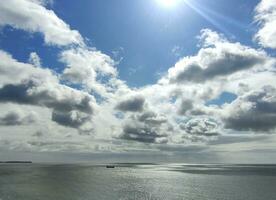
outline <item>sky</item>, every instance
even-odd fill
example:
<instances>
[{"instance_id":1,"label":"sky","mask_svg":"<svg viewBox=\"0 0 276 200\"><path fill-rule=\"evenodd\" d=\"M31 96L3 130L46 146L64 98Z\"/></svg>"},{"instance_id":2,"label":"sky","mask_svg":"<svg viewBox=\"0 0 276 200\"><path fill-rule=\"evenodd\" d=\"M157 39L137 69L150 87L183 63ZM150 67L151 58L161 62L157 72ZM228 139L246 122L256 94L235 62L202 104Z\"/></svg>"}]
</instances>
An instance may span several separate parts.
<instances>
[{"instance_id":1,"label":"sky","mask_svg":"<svg viewBox=\"0 0 276 200\"><path fill-rule=\"evenodd\" d=\"M276 0L130 0L79 0L1 0L0 8L0 160L12 160L25 159L40 162L79 162L83 161L106 162L149 162L238 163L271 163L276 157L276 50Z\"/></svg>"}]
</instances>

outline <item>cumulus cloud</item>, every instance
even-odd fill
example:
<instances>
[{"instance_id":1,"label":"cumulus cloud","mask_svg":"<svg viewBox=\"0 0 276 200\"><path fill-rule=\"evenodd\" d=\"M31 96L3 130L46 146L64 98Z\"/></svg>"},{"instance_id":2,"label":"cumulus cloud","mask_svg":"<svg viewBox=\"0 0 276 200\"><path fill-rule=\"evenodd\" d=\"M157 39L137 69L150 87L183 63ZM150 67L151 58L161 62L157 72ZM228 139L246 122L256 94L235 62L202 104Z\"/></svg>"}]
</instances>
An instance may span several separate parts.
<instances>
[{"instance_id":1,"label":"cumulus cloud","mask_svg":"<svg viewBox=\"0 0 276 200\"><path fill-rule=\"evenodd\" d=\"M52 114L52 120L56 122L61 125L66 126L72 127L74 128L78 128L83 125L83 124L91 119L89 114L88 114L74 110L75 111L66 112L54 111Z\"/></svg>"},{"instance_id":2,"label":"cumulus cloud","mask_svg":"<svg viewBox=\"0 0 276 200\"><path fill-rule=\"evenodd\" d=\"M216 122L209 119L191 119L185 123L182 123L180 124L180 128L190 135L201 136L205 136L207 137L212 136L216 136L219 134L218 131L218 125Z\"/></svg>"},{"instance_id":3,"label":"cumulus cloud","mask_svg":"<svg viewBox=\"0 0 276 200\"><path fill-rule=\"evenodd\" d=\"M92 116L93 112L93 98L86 94L77 91L62 85L57 85L53 88L49 85L44 84L39 86L40 83L28 82L17 85L6 85L0 89L0 102L12 102L20 104L24 104L42 106L48 107L53 109L53 115L52 120L62 125L74 127L76 128L86 122L88 118Z\"/></svg>"},{"instance_id":4,"label":"cumulus cloud","mask_svg":"<svg viewBox=\"0 0 276 200\"><path fill-rule=\"evenodd\" d=\"M84 42L83 38L78 31L74 30L54 13L53 11L46 8L45 5L53 3L51 0L12 0L0 5L0 26L7 26L7 25L30 32L41 32L47 45L53 45L66 46L71 45L71 49L63 50L60 54L60 61L66 64L66 67L61 77L69 83L80 84L88 90L94 93L96 93L105 98L111 95L118 87L122 86L122 82L116 78L117 74L117 70L114 66L116 62L114 61L108 56L93 48L88 47ZM31 53L29 62L35 66L40 66L40 60L36 53ZM20 10L16 8L20 6Z\"/></svg>"},{"instance_id":5,"label":"cumulus cloud","mask_svg":"<svg viewBox=\"0 0 276 200\"><path fill-rule=\"evenodd\" d=\"M91 104L92 102L92 98L85 94L77 91L68 87L61 85L56 85L56 88L51 88L51 85L42 84L35 82L30 81L22 84L14 85L11 84L3 86L0 90L0 102L13 102L23 104L28 104L44 106L52 108L63 111L68 111L76 109L83 112L92 113L93 111Z\"/></svg>"},{"instance_id":6,"label":"cumulus cloud","mask_svg":"<svg viewBox=\"0 0 276 200\"><path fill-rule=\"evenodd\" d=\"M232 74L236 72L254 67L254 66L264 64L267 57L265 52L256 50L249 47L244 46L239 43L232 43L221 37L218 33L211 31L207 29L202 31L201 39L203 40L203 45L204 47L200 49L197 55L192 57L186 57L179 61L173 68L169 69L169 79L172 83L195 82L204 82L213 79L217 77L224 77Z\"/></svg>"},{"instance_id":7,"label":"cumulus cloud","mask_svg":"<svg viewBox=\"0 0 276 200\"><path fill-rule=\"evenodd\" d=\"M29 63L37 67L41 67L41 60L37 53L35 52L31 52L29 58Z\"/></svg>"},{"instance_id":8,"label":"cumulus cloud","mask_svg":"<svg viewBox=\"0 0 276 200\"><path fill-rule=\"evenodd\" d=\"M42 131L37 131L31 136L40 138L44 136L46 134Z\"/></svg>"},{"instance_id":9,"label":"cumulus cloud","mask_svg":"<svg viewBox=\"0 0 276 200\"><path fill-rule=\"evenodd\" d=\"M178 110L177 110L179 115L184 116L200 116L207 115L212 113L212 109L211 109L205 105L204 104L202 101L195 102L190 99L182 99L180 105L178 105Z\"/></svg>"},{"instance_id":10,"label":"cumulus cloud","mask_svg":"<svg viewBox=\"0 0 276 200\"><path fill-rule=\"evenodd\" d=\"M73 48L75 49L71 49L63 51L60 55L60 60L68 65L64 72L64 76L70 80L73 81L80 82L83 80L87 80L87 77L92 77L90 78L94 80L98 73L102 75L110 75L115 76L117 75L117 71L114 67L114 61L108 56L96 50L83 48Z\"/></svg>"},{"instance_id":11,"label":"cumulus cloud","mask_svg":"<svg viewBox=\"0 0 276 200\"><path fill-rule=\"evenodd\" d=\"M43 34L46 43L52 45L58 45L83 44L83 40L81 36L78 31L70 29L69 25L62 20L51 10L46 9L43 5L47 1L29 0L10 0L0 4L0 26L9 25L16 28L31 32L39 32Z\"/></svg>"},{"instance_id":12,"label":"cumulus cloud","mask_svg":"<svg viewBox=\"0 0 276 200\"><path fill-rule=\"evenodd\" d=\"M121 111L128 112L126 111L133 112L139 112L143 111L144 106L145 102L145 98L142 96L132 96L124 100L123 100L117 104L116 109L120 110Z\"/></svg>"},{"instance_id":13,"label":"cumulus cloud","mask_svg":"<svg viewBox=\"0 0 276 200\"><path fill-rule=\"evenodd\" d=\"M170 138L171 142L171 144L200 144L207 143L211 141L216 140L221 133L221 131L219 123L213 119L206 117L197 117L191 118L191 117L181 122L180 123L175 125L173 133L172 133Z\"/></svg>"},{"instance_id":14,"label":"cumulus cloud","mask_svg":"<svg viewBox=\"0 0 276 200\"><path fill-rule=\"evenodd\" d=\"M130 140L135 141L147 143L167 143L168 141L168 135L166 131L169 129L166 118L151 111L145 111L145 112L138 114L134 114L130 115L128 119L125 122L122 129L122 133L119 134L118 138L126 140Z\"/></svg>"},{"instance_id":15,"label":"cumulus cloud","mask_svg":"<svg viewBox=\"0 0 276 200\"><path fill-rule=\"evenodd\" d=\"M43 69L39 67L35 67L34 65L25 63L19 62L13 58L10 54L2 50L0 50L0 61L1 59L0 66L0 86L2 86L8 84L18 84L25 80L29 80L32 76L33 79L42 80L53 83L58 82L58 81L57 77L52 74L51 70L47 69Z\"/></svg>"},{"instance_id":16,"label":"cumulus cloud","mask_svg":"<svg viewBox=\"0 0 276 200\"><path fill-rule=\"evenodd\" d=\"M156 132L155 128L148 126L147 126L144 124L136 123L138 124L129 124L124 126L123 129L123 133L120 138L123 139L127 140L131 140L148 143L154 143L158 142L159 144L159 138L163 138L165 139L164 142L166 141L165 137L161 135L158 134L158 132ZM160 141L162 142L164 141L162 140Z\"/></svg>"},{"instance_id":17,"label":"cumulus cloud","mask_svg":"<svg viewBox=\"0 0 276 200\"><path fill-rule=\"evenodd\" d=\"M225 110L222 111L226 113L224 117L225 127L228 128L240 131L248 131L267 132L276 128L276 91L275 87L271 86L266 86L261 89L255 91L251 91L244 95L240 97L230 105L226 106Z\"/></svg>"},{"instance_id":18,"label":"cumulus cloud","mask_svg":"<svg viewBox=\"0 0 276 200\"><path fill-rule=\"evenodd\" d=\"M94 49L90 49L86 47L79 47L77 48L72 48L61 52L59 57L61 62L65 63L66 67L63 72L62 77L65 80L74 83L80 84L86 89L93 92L97 93L103 97L111 96L109 94L114 92L118 86L117 81L117 69L113 66L115 66L115 62L108 56Z\"/></svg>"},{"instance_id":19,"label":"cumulus cloud","mask_svg":"<svg viewBox=\"0 0 276 200\"><path fill-rule=\"evenodd\" d=\"M40 4L44 6L48 5L52 5L54 2L54 0L28 0L37 4Z\"/></svg>"},{"instance_id":20,"label":"cumulus cloud","mask_svg":"<svg viewBox=\"0 0 276 200\"><path fill-rule=\"evenodd\" d=\"M271 48L276 48L276 31L275 27L276 21L276 1L274 0L262 0L258 5L256 8L256 12L255 19L260 25L260 29L255 36L255 38L259 43L261 45L264 47Z\"/></svg>"},{"instance_id":21,"label":"cumulus cloud","mask_svg":"<svg viewBox=\"0 0 276 200\"><path fill-rule=\"evenodd\" d=\"M144 112L139 115L138 116L138 121L147 123L148 124L152 126L158 126L162 125L162 124L167 122L167 120L165 116L159 115L152 111L146 111Z\"/></svg>"},{"instance_id":22,"label":"cumulus cloud","mask_svg":"<svg viewBox=\"0 0 276 200\"><path fill-rule=\"evenodd\" d=\"M94 98L87 93L73 89L67 86L60 84L57 77L49 70L36 67L31 65L18 62L6 53L2 52L2 56L5 60L0 66L3 72L2 75L6 78L10 77L10 80L4 81L3 85L0 89L0 102L6 103L11 102L19 104L23 104L41 106L53 109L53 120L62 125L67 125L71 122L71 127L76 127L81 124L81 122L85 123L88 116L84 117L82 113L86 115L92 116L93 112L93 107L95 104ZM18 72L22 71L23 73L18 76ZM19 79L16 79L17 75Z\"/></svg>"},{"instance_id":23,"label":"cumulus cloud","mask_svg":"<svg viewBox=\"0 0 276 200\"><path fill-rule=\"evenodd\" d=\"M37 116L33 113L25 113L21 112L18 110L13 110L15 111L10 111L3 116L0 117L0 125L5 126L9 126L26 125L32 124L37 121L36 120Z\"/></svg>"},{"instance_id":24,"label":"cumulus cloud","mask_svg":"<svg viewBox=\"0 0 276 200\"><path fill-rule=\"evenodd\" d=\"M59 61L66 65L62 73L57 74L49 69L42 68L39 56L34 51L30 54L29 63L23 63L16 60L8 53L0 50L0 105L2 109L7 104L22 106L32 110L39 109L40 114L46 130L40 130L41 124L37 124L31 113L14 110L2 113L0 117L1 131L11 133L10 128L19 133L22 125L30 125L37 128L31 132L32 139L23 141L26 148L39 148L44 150L81 149L98 149L91 146L92 140L76 142L76 137L88 137L93 131L93 140L101 139L111 145L119 143L133 147L141 146L145 142L149 146L161 146L170 148L175 145L184 146L191 143L204 142L215 139L224 131L238 132L243 131L259 132L267 131L271 132L275 129L276 111L275 88L271 86L261 87L265 84L275 85L275 60L264 51L230 41L220 34L208 29L203 30L200 35L201 47L197 54L190 57L185 57L178 62L155 84L139 88L129 88L123 81L118 78L117 63L108 56L97 50L84 45L83 39L79 32L73 30L52 11L44 7L50 1L46 0L11 0L0 6L0 26L8 25L31 32L40 32L44 37L45 43L49 45L72 45L62 49L58 56ZM256 10L257 14L256 20L260 22L261 28L256 37L263 46L268 45L273 46L274 30L270 30L272 25L275 1L268 0L261 2ZM207 105L208 101L217 97L225 90L237 94L238 98L232 102L214 106ZM52 134L49 140L41 142L41 138ZM28 134L30 129L25 127L24 134ZM119 112L123 117L115 117ZM59 132L63 133L64 137L60 137ZM72 88L75 83L78 89ZM68 140L63 140L66 135ZM81 133L72 135L76 132Z\"/></svg>"},{"instance_id":25,"label":"cumulus cloud","mask_svg":"<svg viewBox=\"0 0 276 200\"><path fill-rule=\"evenodd\" d=\"M193 101L189 99L184 99L181 101L181 105L179 107L178 112L180 115L184 115L188 113L187 112L193 109L194 105L193 106Z\"/></svg>"}]
</instances>

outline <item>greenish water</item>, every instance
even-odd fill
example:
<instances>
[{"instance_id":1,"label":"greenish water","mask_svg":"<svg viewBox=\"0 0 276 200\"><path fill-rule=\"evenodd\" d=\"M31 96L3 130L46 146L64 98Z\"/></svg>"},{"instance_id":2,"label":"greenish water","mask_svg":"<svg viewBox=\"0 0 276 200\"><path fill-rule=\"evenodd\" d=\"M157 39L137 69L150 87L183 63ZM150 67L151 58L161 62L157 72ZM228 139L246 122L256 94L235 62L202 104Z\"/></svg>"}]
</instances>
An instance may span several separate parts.
<instances>
[{"instance_id":1,"label":"greenish water","mask_svg":"<svg viewBox=\"0 0 276 200\"><path fill-rule=\"evenodd\" d=\"M120 165L113 169L108 169L103 166L81 165L65 165L13 164L4 164L0 166L0 199L3 200L118 200L142 200L153 199L176 200L180 199L191 200L270 200L276 199L276 166L272 165L132 165L128 164Z\"/></svg>"}]
</instances>

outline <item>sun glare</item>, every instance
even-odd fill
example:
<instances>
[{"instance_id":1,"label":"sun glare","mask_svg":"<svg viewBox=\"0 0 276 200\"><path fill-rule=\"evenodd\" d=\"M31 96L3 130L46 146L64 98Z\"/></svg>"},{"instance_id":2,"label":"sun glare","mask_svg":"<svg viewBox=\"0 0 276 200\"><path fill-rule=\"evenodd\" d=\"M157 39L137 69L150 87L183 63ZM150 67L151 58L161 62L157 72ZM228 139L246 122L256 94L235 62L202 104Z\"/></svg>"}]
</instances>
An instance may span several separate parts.
<instances>
[{"instance_id":1,"label":"sun glare","mask_svg":"<svg viewBox=\"0 0 276 200\"><path fill-rule=\"evenodd\" d=\"M157 0L157 1L160 5L164 7L169 8L176 6L179 2L181 0Z\"/></svg>"}]
</instances>

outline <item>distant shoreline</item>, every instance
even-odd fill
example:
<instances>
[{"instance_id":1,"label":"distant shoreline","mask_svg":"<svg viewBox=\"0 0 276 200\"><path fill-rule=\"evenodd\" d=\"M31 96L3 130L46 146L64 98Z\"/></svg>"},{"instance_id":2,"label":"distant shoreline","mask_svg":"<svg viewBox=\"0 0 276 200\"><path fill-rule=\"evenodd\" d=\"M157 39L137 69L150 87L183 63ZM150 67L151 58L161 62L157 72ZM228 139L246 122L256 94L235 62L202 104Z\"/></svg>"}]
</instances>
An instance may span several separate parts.
<instances>
[{"instance_id":1,"label":"distant shoreline","mask_svg":"<svg viewBox=\"0 0 276 200\"><path fill-rule=\"evenodd\" d=\"M30 164L33 162L31 161L0 161L0 164Z\"/></svg>"}]
</instances>

